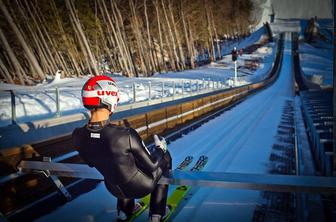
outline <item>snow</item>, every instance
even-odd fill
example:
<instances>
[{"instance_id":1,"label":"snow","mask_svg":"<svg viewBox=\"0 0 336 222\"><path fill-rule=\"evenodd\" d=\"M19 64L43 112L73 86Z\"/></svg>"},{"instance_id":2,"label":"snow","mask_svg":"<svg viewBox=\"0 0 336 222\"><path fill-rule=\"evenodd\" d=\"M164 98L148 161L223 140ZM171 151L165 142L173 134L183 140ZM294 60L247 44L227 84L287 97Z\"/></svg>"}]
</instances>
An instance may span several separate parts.
<instances>
[{"instance_id":1,"label":"snow","mask_svg":"<svg viewBox=\"0 0 336 222\"><path fill-rule=\"evenodd\" d=\"M58 88L60 101L60 111L62 116L86 111L82 106L81 95L81 87L90 76L79 78L70 78L60 79L60 75L56 75L55 79L49 82L44 82L36 86L22 86L6 84L0 84L0 128L11 124L11 100L9 90L13 90L16 98L16 117L18 123L27 122L54 117L57 115L56 110L56 87ZM150 78L128 78L118 75L111 76L116 80L120 93L120 105L128 104L133 102L133 84L136 88L136 102L148 100L149 88L149 81L151 84L151 99L173 96L173 83L175 81L176 93L181 95L183 86L184 94L188 95L191 89L195 92L197 83L202 90L209 84L208 81L219 81L226 87L233 87L234 66L231 60L231 56L227 55L221 60L206 66L202 66L196 69L177 72L170 72L162 74L157 74ZM239 59L238 63L241 67L238 71L238 85L248 84L254 81L258 81L265 77L272 65L275 54L275 43L270 43L257 51L250 55L244 54ZM257 59L261 59L260 65L254 72L243 67L245 59ZM252 44L256 39L251 37L243 44ZM164 84L164 91L162 95L162 84ZM190 80L194 81L190 86Z\"/></svg>"},{"instance_id":2,"label":"snow","mask_svg":"<svg viewBox=\"0 0 336 222\"><path fill-rule=\"evenodd\" d=\"M256 26L257 28L262 27L264 23L268 22L268 23L272 22L270 20L270 15L273 13L272 8L272 1L270 0L256 0L254 1L257 5L256 9L257 8L255 16L257 17L257 21L259 21L258 25Z\"/></svg>"},{"instance_id":3,"label":"snow","mask_svg":"<svg viewBox=\"0 0 336 222\"><path fill-rule=\"evenodd\" d=\"M246 48L246 47L250 46L255 43L259 43L265 36L267 34L265 26L262 26L252 33L251 35L244 39L240 41L230 44L225 47L222 47L222 54L224 55L229 55L235 46L237 48L237 50Z\"/></svg>"},{"instance_id":4,"label":"snow","mask_svg":"<svg viewBox=\"0 0 336 222\"><path fill-rule=\"evenodd\" d=\"M322 87L332 87L333 81L333 58L332 35L331 37L332 29L332 20L323 19L325 20L317 20L318 25L320 34L324 36L326 40L324 40L319 37L314 37L314 41L309 44L303 41L299 42L299 50L300 62L301 68L305 76L310 80L318 84Z\"/></svg>"},{"instance_id":5,"label":"snow","mask_svg":"<svg viewBox=\"0 0 336 222\"><path fill-rule=\"evenodd\" d=\"M184 157L191 154L196 158L201 155L209 156L209 161L204 171L259 173L267 173L267 165L269 156L285 102L294 98L294 88L293 83L290 34L287 32L283 62L279 78L273 85L249 97L221 115L169 144L169 149L173 158L174 167L185 158ZM259 191L226 189L204 187L200 187L174 221L250 221L259 198ZM116 200L106 189L101 182L97 188L64 205L53 212L36 220L40 222L47 221L95 221L99 222L106 221L112 221L115 216ZM145 213L136 221L147 221L147 214Z\"/></svg>"}]
</instances>

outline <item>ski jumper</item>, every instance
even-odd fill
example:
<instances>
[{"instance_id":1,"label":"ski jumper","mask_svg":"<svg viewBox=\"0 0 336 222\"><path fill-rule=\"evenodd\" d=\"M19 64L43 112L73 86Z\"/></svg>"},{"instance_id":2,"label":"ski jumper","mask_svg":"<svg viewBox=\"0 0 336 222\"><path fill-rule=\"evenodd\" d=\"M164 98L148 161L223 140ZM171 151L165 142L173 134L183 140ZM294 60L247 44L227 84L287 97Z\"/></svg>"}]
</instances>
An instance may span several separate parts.
<instances>
[{"instance_id":1,"label":"ski jumper","mask_svg":"<svg viewBox=\"0 0 336 222\"><path fill-rule=\"evenodd\" d=\"M156 184L163 174L167 174L172 167L171 162L171 157L168 151L165 154L162 149L156 149L151 154L144 144L141 138L134 129L116 126L105 121L103 122L90 123L81 128L76 128L72 134L74 147L77 149L82 159L91 167L95 167L104 177L104 181L107 188L112 194L118 198L118 210L122 210L127 215L131 215L134 204L134 198L140 198L152 192L150 206L150 213L163 215L165 210L168 189L168 185Z\"/></svg>"}]
</instances>

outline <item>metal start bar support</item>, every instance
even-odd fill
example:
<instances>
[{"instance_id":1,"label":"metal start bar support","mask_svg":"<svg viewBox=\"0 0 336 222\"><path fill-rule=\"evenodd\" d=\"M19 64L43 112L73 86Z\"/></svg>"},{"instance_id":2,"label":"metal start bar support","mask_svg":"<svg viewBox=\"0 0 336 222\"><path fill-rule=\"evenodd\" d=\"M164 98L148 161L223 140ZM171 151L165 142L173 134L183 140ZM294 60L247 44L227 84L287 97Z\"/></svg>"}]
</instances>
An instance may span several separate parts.
<instances>
[{"instance_id":1,"label":"metal start bar support","mask_svg":"<svg viewBox=\"0 0 336 222\"><path fill-rule=\"evenodd\" d=\"M65 187L58 177L57 173L44 167L43 168L37 169L27 170L27 172L34 173L40 173L51 179L51 180L54 184L60 193L69 201L73 198L72 197L71 195ZM35 163L41 163L42 165L44 164L47 166L51 166L56 163L52 163L51 161L51 158L49 157L44 157L38 156L40 157L34 157L36 158L40 160L41 161L21 161L19 165L22 165L20 164L26 162ZM24 170L20 168L22 167L18 166L19 171L25 173L25 170Z\"/></svg>"},{"instance_id":2,"label":"metal start bar support","mask_svg":"<svg viewBox=\"0 0 336 222\"><path fill-rule=\"evenodd\" d=\"M176 171L172 171L171 176L161 178L159 183L166 184L200 186L208 186L224 188L237 189L265 190L279 192L296 192L319 193L336 193L336 177L301 176L287 175L255 174L236 173L216 172L208 172L202 171L200 172ZM90 179L103 180L103 177L96 169L84 164L58 163L35 161L21 161L17 168L22 172L27 173L47 171L52 175L64 177L74 177Z\"/></svg>"}]
</instances>

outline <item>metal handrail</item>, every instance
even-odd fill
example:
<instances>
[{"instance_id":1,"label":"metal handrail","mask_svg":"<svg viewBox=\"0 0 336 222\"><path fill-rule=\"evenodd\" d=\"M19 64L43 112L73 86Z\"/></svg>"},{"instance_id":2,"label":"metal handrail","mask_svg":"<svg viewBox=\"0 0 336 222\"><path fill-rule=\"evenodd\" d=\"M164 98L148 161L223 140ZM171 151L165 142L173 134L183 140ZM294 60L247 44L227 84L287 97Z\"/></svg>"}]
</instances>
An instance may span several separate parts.
<instances>
[{"instance_id":1,"label":"metal handrail","mask_svg":"<svg viewBox=\"0 0 336 222\"><path fill-rule=\"evenodd\" d=\"M132 90L133 98L131 102L127 102L121 103L119 107L120 107L132 104L137 104L145 106L149 104L155 104L159 102L164 100L164 98L169 98L170 102L181 98L182 97L190 97L190 96L203 94L229 88L224 82L218 81L210 81L210 79L205 82L204 78L203 80L190 80L189 83L185 82L184 80L180 81L171 81L173 85L173 92L171 95L170 93L166 94L164 92L165 82L161 81L162 87L161 97L158 99L152 99L152 95L154 95L152 89L153 84L150 80L148 83L148 94L149 96L147 100L141 100L137 99L136 87L137 85L135 82L132 86ZM17 124L16 105L16 100L17 94L26 94L27 92L44 93L55 93L55 97L56 111L55 116L58 117L62 116L60 101L61 99L61 93L62 89L67 89L67 91L80 91L82 88L72 88L70 89L66 87L56 87L52 89L35 90L31 89L17 90L0 90L0 91L9 92L11 96L11 124ZM176 87L177 85L181 86L181 93L178 93ZM129 106L128 110L129 109L134 109L131 107L137 107L137 108L141 107L137 105L135 106ZM189 89L187 92L185 85L189 85ZM145 101L149 102L146 104L140 104ZM195 91L193 87L196 83Z\"/></svg>"}]
</instances>

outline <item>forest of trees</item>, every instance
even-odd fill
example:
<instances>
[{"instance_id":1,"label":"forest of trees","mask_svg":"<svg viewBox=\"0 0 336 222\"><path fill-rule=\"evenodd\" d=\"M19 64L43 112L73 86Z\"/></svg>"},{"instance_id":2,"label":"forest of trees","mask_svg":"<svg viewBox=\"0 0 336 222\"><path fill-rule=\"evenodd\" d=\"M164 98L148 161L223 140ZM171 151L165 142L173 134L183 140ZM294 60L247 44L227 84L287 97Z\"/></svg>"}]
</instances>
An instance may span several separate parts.
<instances>
[{"instance_id":1,"label":"forest of trees","mask_svg":"<svg viewBox=\"0 0 336 222\"><path fill-rule=\"evenodd\" d=\"M57 70L63 70L63 77L84 75L89 73L97 75L103 72L106 67L113 72L121 72L126 76L132 77L142 75L149 76L156 72L163 72L169 70L181 70L195 67L195 60L198 54L209 52L211 61L216 60L215 51L220 50L220 45L217 40L222 39L224 35L238 35L247 34L253 21L251 15L254 7L251 0L44 0L0 0L0 80L4 82L26 85L35 84L55 74Z\"/></svg>"}]
</instances>

